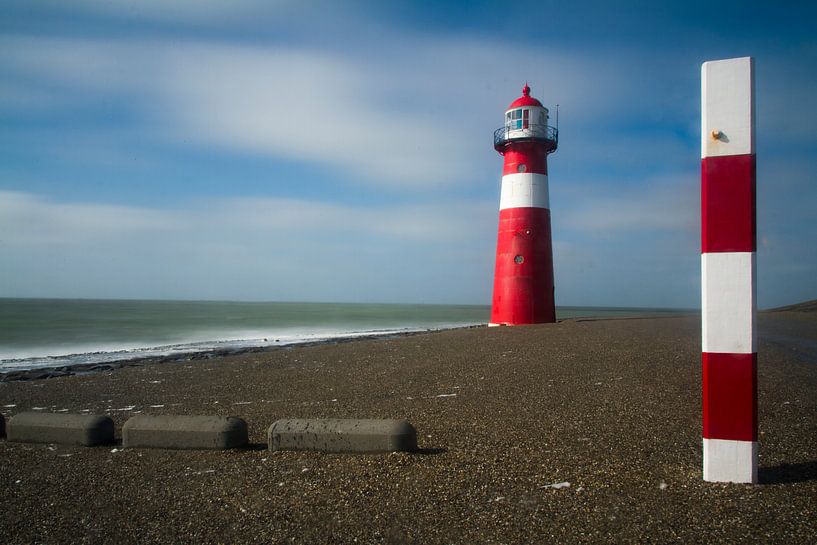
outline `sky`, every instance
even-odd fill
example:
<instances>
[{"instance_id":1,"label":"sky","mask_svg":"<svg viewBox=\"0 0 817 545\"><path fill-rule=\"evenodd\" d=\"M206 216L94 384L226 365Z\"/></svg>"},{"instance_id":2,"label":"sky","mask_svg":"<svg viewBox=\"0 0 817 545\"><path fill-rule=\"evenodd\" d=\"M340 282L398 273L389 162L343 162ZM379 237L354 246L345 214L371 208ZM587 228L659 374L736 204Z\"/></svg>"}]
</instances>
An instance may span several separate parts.
<instances>
[{"instance_id":1,"label":"sky","mask_svg":"<svg viewBox=\"0 0 817 545\"><path fill-rule=\"evenodd\" d=\"M492 148L492 133L525 82L552 113L559 105L559 150L548 158L557 306L700 307L700 64L706 60L755 56L757 113L758 305L767 308L817 298L817 58L816 7L803 2L528 2L318 2L279 0L5 0L0 19L0 296L489 304L494 265L502 159Z\"/></svg>"}]
</instances>

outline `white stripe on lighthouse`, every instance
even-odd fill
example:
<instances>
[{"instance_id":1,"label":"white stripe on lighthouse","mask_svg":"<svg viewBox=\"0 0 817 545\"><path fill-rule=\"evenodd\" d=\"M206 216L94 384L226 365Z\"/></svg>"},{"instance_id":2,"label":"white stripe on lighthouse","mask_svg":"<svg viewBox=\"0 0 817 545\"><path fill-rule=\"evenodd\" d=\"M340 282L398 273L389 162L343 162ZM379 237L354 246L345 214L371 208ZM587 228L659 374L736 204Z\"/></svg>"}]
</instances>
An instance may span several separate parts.
<instances>
[{"instance_id":1,"label":"white stripe on lighthouse","mask_svg":"<svg viewBox=\"0 0 817 545\"><path fill-rule=\"evenodd\" d=\"M748 295L754 292L756 264L756 254L752 252L713 252L701 254L702 272L702 352L711 353L737 353L742 354L756 352L756 333L755 322L756 304L755 297Z\"/></svg>"},{"instance_id":2,"label":"white stripe on lighthouse","mask_svg":"<svg viewBox=\"0 0 817 545\"><path fill-rule=\"evenodd\" d=\"M532 207L549 209L549 199L548 178L546 174L532 173L515 173L502 176L500 203L500 210L511 208Z\"/></svg>"}]
</instances>

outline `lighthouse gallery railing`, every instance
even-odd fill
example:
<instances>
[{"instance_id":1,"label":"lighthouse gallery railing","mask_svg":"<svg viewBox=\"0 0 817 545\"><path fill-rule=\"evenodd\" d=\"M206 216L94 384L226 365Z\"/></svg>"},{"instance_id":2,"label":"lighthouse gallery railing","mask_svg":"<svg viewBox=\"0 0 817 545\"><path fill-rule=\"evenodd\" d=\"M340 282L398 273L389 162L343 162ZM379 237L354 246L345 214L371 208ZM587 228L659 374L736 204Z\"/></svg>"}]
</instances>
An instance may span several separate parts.
<instances>
[{"instance_id":1,"label":"lighthouse gallery railing","mask_svg":"<svg viewBox=\"0 0 817 545\"><path fill-rule=\"evenodd\" d=\"M504 126L494 131L494 146L497 150L503 148L510 141L537 141L542 142L548 145L548 153L555 151L558 145L558 129L552 126L535 124L530 124L528 128L513 128Z\"/></svg>"}]
</instances>

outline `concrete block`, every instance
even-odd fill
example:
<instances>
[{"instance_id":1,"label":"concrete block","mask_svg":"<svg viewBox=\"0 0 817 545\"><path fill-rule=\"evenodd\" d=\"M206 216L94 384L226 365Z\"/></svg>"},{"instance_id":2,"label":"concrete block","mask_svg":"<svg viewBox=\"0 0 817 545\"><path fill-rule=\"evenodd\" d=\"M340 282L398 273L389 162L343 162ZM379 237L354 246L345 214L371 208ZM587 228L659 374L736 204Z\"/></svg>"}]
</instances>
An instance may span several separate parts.
<instances>
[{"instance_id":1,"label":"concrete block","mask_svg":"<svg viewBox=\"0 0 817 545\"><path fill-rule=\"evenodd\" d=\"M139 415L131 418L123 425L123 447L134 448L195 449L205 449L220 450L240 447L246 445L248 441L247 423L239 417L165 415L161 416Z\"/></svg>"},{"instance_id":2,"label":"concrete block","mask_svg":"<svg viewBox=\"0 0 817 545\"><path fill-rule=\"evenodd\" d=\"M77 414L37 412L24 412L11 417L7 424L7 440L17 442L53 443L88 446L114 443L114 423L108 416Z\"/></svg>"},{"instance_id":3,"label":"concrete block","mask_svg":"<svg viewBox=\"0 0 817 545\"><path fill-rule=\"evenodd\" d=\"M272 424L268 431L268 442L269 450L308 450L326 452L355 452L366 453L408 451L417 450L417 436L415 428L405 420L347 419L281 419Z\"/></svg>"}]
</instances>

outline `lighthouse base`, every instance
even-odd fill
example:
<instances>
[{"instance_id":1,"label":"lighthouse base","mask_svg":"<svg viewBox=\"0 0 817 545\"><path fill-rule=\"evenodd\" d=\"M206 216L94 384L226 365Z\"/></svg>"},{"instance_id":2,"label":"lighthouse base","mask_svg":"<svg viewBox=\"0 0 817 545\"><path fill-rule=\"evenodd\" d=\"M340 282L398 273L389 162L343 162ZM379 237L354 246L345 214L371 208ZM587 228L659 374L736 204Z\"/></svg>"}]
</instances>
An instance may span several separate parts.
<instances>
[{"instance_id":1,"label":"lighthouse base","mask_svg":"<svg viewBox=\"0 0 817 545\"><path fill-rule=\"evenodd\" d=\"M503 327L507 326L528 325L532 325L532 323L494 323L492 322L487 324L488 327ZM537 322L540 323L555 323L556 321L555 319L549 322Z\"/></svg>"},{"instance_id":2,"label":"lighthouse base","mask_svg":"<svg viewBox=\"0 0 817 545\"><path fill-rule=\"evenodd\" d=\"M550 216L549 209L537 207L502 208L500 214L495 274L490 324L503 325L518 325L555 322L554 292Z\"/></svg>"}]
</instances>

